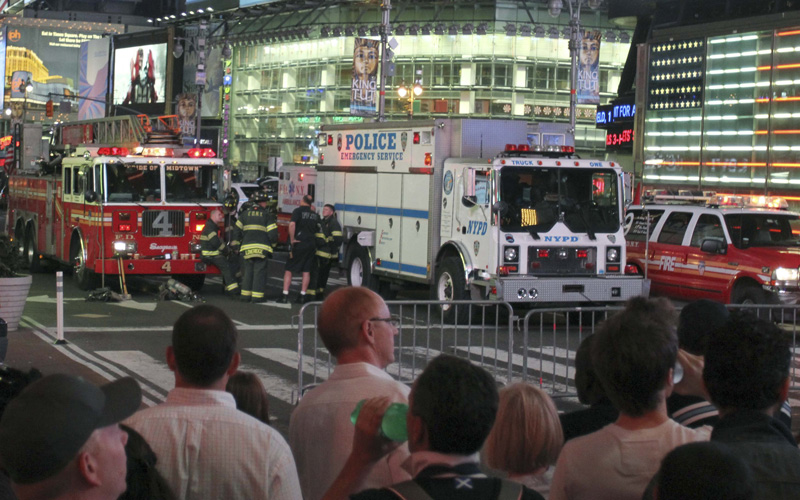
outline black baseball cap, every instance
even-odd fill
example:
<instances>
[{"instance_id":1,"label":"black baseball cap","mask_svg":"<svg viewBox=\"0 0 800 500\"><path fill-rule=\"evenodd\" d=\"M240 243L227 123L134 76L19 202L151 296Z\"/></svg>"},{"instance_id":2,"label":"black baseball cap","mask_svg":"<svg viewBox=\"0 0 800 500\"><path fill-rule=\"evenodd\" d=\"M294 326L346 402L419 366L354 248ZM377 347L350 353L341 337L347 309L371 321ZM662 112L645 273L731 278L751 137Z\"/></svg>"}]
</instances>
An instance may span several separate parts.
<instances>
[{"instance_id":1,"label":"black baseball cap","mask_svg":"<svg viewBox=\"0 0 800 500\"><path fill-rule=\"evenodd\" d=\"M126 377L99 387L79 377L63 374L55 374L43 378L33 383L9 403L0 421L0 465L8 474L13 482L20 484L36 483L51 477L63 469L78 453L95 430L120 422L137 411L141 403L141 388L133 378Z\"/></svg>"}]
</instances>

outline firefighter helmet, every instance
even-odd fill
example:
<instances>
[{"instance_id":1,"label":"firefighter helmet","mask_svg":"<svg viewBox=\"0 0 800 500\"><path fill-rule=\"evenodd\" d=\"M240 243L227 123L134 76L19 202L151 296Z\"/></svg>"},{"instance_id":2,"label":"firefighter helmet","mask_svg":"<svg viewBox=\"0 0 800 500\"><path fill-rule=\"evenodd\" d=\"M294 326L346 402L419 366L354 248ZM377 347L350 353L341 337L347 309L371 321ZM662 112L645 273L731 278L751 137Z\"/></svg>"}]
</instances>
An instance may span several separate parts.
<instances>
[{"instance_id":1,"label":"firefighter helmet","mask_svg":"<svg viewBox=\"0 0 800 500\"><path fill-rule=\"evenodd\" d=\"M223 211L227 214L231 213L235 211L238 203L234 196L229 195L224 198L223 203Z\"/></svg>"},{"instance_id":2,"label":"firefighter helmet","mask_svg":"<svg viewBox=\"0 0 800 500\"><path fill-rule=\"evenodd\" d=\"M265 192L263 191L256 191L250 196L249 200L256 203L265 202L269 202L271 197Z\"/></svg>"}]
</instances>

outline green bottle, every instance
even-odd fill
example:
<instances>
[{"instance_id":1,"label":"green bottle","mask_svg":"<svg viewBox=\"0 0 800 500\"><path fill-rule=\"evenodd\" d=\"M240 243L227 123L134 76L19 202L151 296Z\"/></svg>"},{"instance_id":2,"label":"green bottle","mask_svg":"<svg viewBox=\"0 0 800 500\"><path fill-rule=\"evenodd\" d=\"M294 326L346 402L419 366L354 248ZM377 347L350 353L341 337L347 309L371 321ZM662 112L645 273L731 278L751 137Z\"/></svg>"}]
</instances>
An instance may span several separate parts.
<instances>
[{"instance_id":1,"label":"green bottle","mask_svg":"<svg viewBox=\"0 0 800 500\"><path fill-rule=\"evenodd\" d=\"M409 408L407 404L401 403L392 403L387 409L382 418L380 429L381 435L393 441L400 442L407 441L408 437L406 423L406 418ZM366 400L361 400L356 406L351 415L351 422L355 425L361 409Z\"/></svg>"}]
</instances>

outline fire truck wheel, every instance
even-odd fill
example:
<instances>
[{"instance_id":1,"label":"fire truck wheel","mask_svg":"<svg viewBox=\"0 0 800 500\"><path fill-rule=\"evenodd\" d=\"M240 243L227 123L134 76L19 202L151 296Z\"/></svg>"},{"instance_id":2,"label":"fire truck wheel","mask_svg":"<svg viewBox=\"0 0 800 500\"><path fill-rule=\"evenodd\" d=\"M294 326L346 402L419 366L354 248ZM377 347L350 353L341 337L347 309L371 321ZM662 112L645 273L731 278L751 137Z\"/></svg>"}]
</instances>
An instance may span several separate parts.
<instances>
[{"instance_id":1,"label":"fire truck wheel","mask_svg":"<svg viewBox=\"0 0 800 500\"><path fill-rule=\"evenodd\" d=\"M84 249L80 240L73 237L70 254L70 261L73 265L73 278L80 290L91 290L95 288L97 283L96 274L87 267Z\"/></svg>"},{"instance_id":2,"label":"fire truck wheel","mask_svg":"<svg viewBox=\"0 0 800 500\"><path fill-rule=\"evenodd\" d=\"M185 275L173 275L173 278L189 287L194 291L199 291L203 287L205 279L205 274L197 274L195 275L187 274Z\"/></svg>"},{"instance_id":3,"label":"fire truck wheel","mask_svg":"<svg viewBox=\"0 0 800 500\"><path fill-rule=\"evenodd\" d=\"M735 287L732 299L732 303L739 304L762 304L767 303L767 297L763 290L757 284L740 284L742 285Z\"/></svg>"},{"instance_id":4,"label":"fire truck wheel","mask_svg":"<svg viewBox=\"0 0 800 500\"><path fill-rule=\"evenodd\" d=\"M25 257L25 241L24 226L21 220L16 223L14 233L15 243L15 247L17 251L18 258L24 261Z\"/></svg>"},{"instance_id":5,"label":"fire truck wheel","mask_svg":"<svg viewBox=\"0 0 800 500\"><path fill-rule=\"evenodd\" d=\"M25 260L27 263L31 273L35 273L42 272L43 268L41 259L36 247L35 235L32 227L30 228L26 236L25 245Z\"/></svg>"},{"instance_id":6,"label":"fire truck wheel","mask_svg":"<svg viewBox=\"0 0 800 500\"><path fill-rule=\"evenodd\" d=\"M437 266L436 277L434 288L434 300L441 301L452 301L469 300L466 289L465 274L463 268L458 258L454 257L447 257ZM457 306L445 304L441 306L443 321L447 323L466 324L469 322L470 314L470 307L467 305L459 305Z\"/></svg>"},{"instance_id":7,"label":"fire truck wheel","mask_svg":"<svg viewBox=\"0 0 800 500\"><path fill-rule=\"evenodd\" d=\"M363 286L374 289L369 256L367 250L359 245L355 244L352 248L347 263L347 278L349 286Z\"/></svg>"}]
</instances>

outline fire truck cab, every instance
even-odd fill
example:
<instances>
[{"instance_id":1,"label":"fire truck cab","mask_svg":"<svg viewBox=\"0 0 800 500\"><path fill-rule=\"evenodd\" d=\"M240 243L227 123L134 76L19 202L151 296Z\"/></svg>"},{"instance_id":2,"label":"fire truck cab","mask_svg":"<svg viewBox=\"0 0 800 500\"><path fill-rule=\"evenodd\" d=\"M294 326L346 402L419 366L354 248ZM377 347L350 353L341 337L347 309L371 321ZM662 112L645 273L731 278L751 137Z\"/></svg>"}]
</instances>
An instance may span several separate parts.
<instances>
[{"instance_id":1,"label":"fire truck cab","mask_svg":"<svg viewBox=\"0 0 800 500\"><path fill-rule=\"evenodd\" d=\"M57 135L63 156L41 166L12 171L9 182L8 226L20 252L33 271L38 270L44 258L73 266L75 280L82 290L96 287L97 275L171 275L195 289L201 288L206 274L216 274L219 270L200 261L199 238L211 211L221 206L218 201L222 186L222 163L211 150L186 149L162 139L153 145L146 141L154 136L142 126L142 117L117 117L69 124Z\"/></svg>"}]
</instances>

